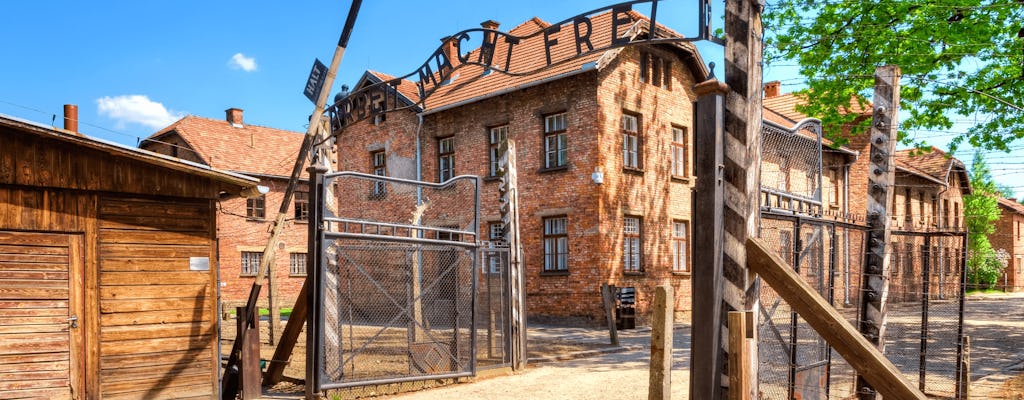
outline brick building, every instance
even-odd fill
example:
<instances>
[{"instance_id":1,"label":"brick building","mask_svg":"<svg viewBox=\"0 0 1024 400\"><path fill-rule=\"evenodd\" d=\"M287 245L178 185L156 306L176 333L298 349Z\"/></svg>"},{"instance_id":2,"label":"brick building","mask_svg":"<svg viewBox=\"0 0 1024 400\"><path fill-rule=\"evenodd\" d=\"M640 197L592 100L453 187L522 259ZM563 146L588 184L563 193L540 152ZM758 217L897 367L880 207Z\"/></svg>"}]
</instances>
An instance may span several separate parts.
<instances>
[{"instance_id":1,"label":"brick building","mask_svg":"<svg viewBox=\"0 0 1024 400\"><path fill-rule=\"evenodd\" d=\"M996 223L995 232L988 237L992 246L995 250L1004 249L1008 254L1007 267L998 285L1003 287L1005 291L1024 291L1024 206L1015 199L999 198L998 205L1001 212L1000 218Z\"/></svg>"},{"instance_id":2,"label":"brick building","mask_svg":"<svg viewBox=\"0 0 1024 400\"><path fill-rule=\"evenodd\" d=\"M258 178L261 186L269 189L263 197L249 199L233 198L218 202L217 227L222 301L239 303L246 300L282 199L303 138L301 133L245 124L243 120L243 109L233 108L226 110L225 120L187 116L152 135L141 143L141 148L216 168ZM308 203L308 190L304 181L297 189L272 267L282 306L287 307L294 303L306 274L307 230L305 221Z\"/></svg>"},{"instance_id":3,"label":"brick building","mask_svg":"<svg viewBox=\"0 0 1024 400\"><path fill-rule=\"evenodd\" d=\"M964 163L936 148L927 149L898 150L895 155L896 167L893 202L888 210L894 231L917 232L960 231L964 230L963 215L963 196L970 193L969 179ZM931 241L926 250L923 236L907 235L892 235L891 290L897 299L913 299L921 290L920 276L923 272L923 257L929 257L933 291L939 298L953 292L959 276L959 263L962 259L962 244L951 238ZM865 225L867 210L869 160L863 156L870 153L869 134L853 134L849 131L825 136L849 137L848 143L843 147L832 150L846 149L861 156L849 161L846 169L826 167L823 188L828 192L829 175L845 174L846 178L837 180L848 184L832 187L845 205L837 205L835 210L845 210L844 221ZM808 117L796 108L806 100L792 93L779 93L779 82L768 82L765 88L765 117L767 121L774 115L783 116L790 124ZM855 285L859 282L862 264L862 240L853 236L857 232L848 232L851 236L846 252L850 261L840 281ZM851 100L850 112L860 114L859 119L871 118L870 112ZM856 304L857 290L844 290L845 302Z\"/></svg>"},{"instance_id":4,"label":"brick building","mask_svg":"<svg viewBox=\"0 0 1024 400\"><path fill-rule=\"evenodd\" d=\"M353 170L426 181L444 181L452 176L469 174L483 177L480 233L485 240L499 226L498 179L495 172L498 143L507 136L517 142L521 232L525 259L528 313L533 317L546 316L593 322L603 320L600 290L603 283L636 288L638 315L645 315L655 285L669 284L675 287L674 309L681 313L691 309L689 249L692 177L693 86L706 79L709 73L695 48L689 43L636 45L585 55L526 76L509 76L466 63L421 106L394 112L347 126L338 138L339 170ZM572 29L562 29L549 35L533 35L516 45L529 56L512 61L540 68L545 65L545 39L565 44L551 48L552 53L573 51ZM612 21L610 12L592 17L593 41L610 40ZM551 26L546 22L534 17L507 31L522 38ZM648 36L648 18L631 11L629 35ZM367 71L354 89L394 78L381 72ZM417 98L415 82L403 81L397 88L399 100ZM506 44L500 40L493 54L506 54ZM481 26L498 30L498 22L486 21ZM677 35L659 26L658 35ZM470 60L478 54L479 48L468 52Z\"/></svg>"}]
</instances>

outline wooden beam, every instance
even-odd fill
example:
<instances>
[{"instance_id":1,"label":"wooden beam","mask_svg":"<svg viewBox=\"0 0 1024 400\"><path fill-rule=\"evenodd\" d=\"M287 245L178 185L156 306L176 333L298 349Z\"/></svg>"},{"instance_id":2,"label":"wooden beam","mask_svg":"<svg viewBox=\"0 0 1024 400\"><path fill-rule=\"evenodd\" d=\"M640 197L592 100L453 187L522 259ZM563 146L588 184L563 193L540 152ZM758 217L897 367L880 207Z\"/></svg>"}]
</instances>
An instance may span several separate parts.
<instances>
[{"instance_id":1,"label":"wooden beam","mask_svg":"<svg viewBox=\"0 0 1024 400\"><path fill-rule=\"evenodd\" d=\"M750 384L751 378L749 374L750 364L749 346L747 346L748 332L753 330L747 324L747 317L753 313L734 311L728 313L729 329L729 387L736 389L729 391L729 400L750 400Z\"/></svg>"},{"instance_id":2,"label":"wooden beam","mask_svg":"<svg viewBox=\"0 0 1024 400\"><path fill-rule=\"evenodd\" d=\"M834 308L813 288L808 284L760 239L748 238L746 246L747 253L747 266L768 284L833 348L862 376L879 392L886 398L909 400L917 399L926 400L926 396L911 384L895 366L871 343L865 338Z\"/></svg>"},{"instance_id":3,"label":"wooden beam","mask_svg":"<svg viewBox=\"0 0 1024 400\"><path fill-rule=\"evenodd\" d=\"M280 340L276 346L275 351L263 376L263 386L272 386L278 383L282 380L284 370L288 363L294 350L294 348L306 320L307 312L307 294L309 283L308 277L304 281L288 320L282 332Z\"/></svg>"}]
</instances>

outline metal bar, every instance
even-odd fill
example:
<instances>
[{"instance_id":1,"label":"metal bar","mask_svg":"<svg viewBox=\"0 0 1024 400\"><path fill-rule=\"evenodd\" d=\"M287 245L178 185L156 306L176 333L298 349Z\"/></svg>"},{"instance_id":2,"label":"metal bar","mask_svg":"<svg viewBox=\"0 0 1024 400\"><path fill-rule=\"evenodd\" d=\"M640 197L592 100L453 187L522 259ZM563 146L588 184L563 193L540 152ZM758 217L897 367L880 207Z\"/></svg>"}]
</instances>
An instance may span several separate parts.
<instances>
[{"instance_id":1,"label":"metal bar","mask_svg":"<svg viewBox=\"0 0 1024 400\"><path fill-rule=\"evenodd\" d=\"M467 377L473 376L473 372L459 372L461 373L437 374L419 375L415 376L394 378L366 380L341 382L324 383L319 386L321 390L339 389L363 386L379 385L401 383L415 381L422 381L438 379L445 379Z\"/></svg>"},{"instance_id":2,"label":"metal bar","mask_svg":"<svg viewBox=\"0 0 1024 400\"><path fill-rule=\"evenodd\" d=\"M790 357L788 389L789 399L796 399L796 394L795 390L796 382L798 343L798 330L799 316L795 311L791 311L790 342ZM800 272L800 265L803 258L803 254L802 250L803 242L801 234L801 218L798 217L794 222L793 255L794 262L793 267L794 272L799 276Z\"/></svg>"},{"instance_id":3,"label":"metal bar","mask_svg":"<svg viewBox=\"0 0 1024 400\"><path fill-rule=\"evenodd\" d=\"M831 238L829 256L829 283L828 300L830 305L835 305L835 281L836 263L837 233L835 225L830 228L831 234ZM831 365L832 361L831 352L831 347L826 343L825 398L829 398L831 378Z\"/></svg>"},{"instance_id":4,"label":"metal bar","mask_svg":"<svg viewBox=\"0 0 1024 400\"><path fill-rule=\"evenodd\" d=\"M929 327L929 319L928 314L929 310L930 274L931 244L931 236L924 236L924 244L922 274L923 281L922 286L922 297L921 302L922 308L921 321L919 363L919 389L924 392L926 384L926 376L927 346Z\"/></svg>"},{"instance_id":5,"label":"metal bar","mask_svg":"<svg viewBox=\"0 0 1024 400\"><path fill-rule=\"evenodd\" d=\"M964 392L960 390L966 383L962 381L963 377L962 364L964 354L964 341L963 322L966 292L967 277L966 270L966 262L968 246L968 236L966 232L961 232L962 238L960 256L960 287L958 292L959 296L959 309L957 339L956 377L957 399L963 399Z\"/></svg>"},{"instance_id":6,"label":"metal bar","mask_svg":"<svg viewBox=\"0 0 1024 400\"><path fill-rule=\"evenodd\" d=\"M319 300L322 296L324 257L322 243L322 225L316 222L322 218L324 207L323 197L324 191L323 168L309 167L310 175L311 192L309 208L308 243L307 263L311 268L306 269L310 283L306 299L307 306L306 325L306 372L305 393L307 399L315 398L320 383L321 359L318 354L322 346L323 317L322 304Z\"/></svg>"},{"instance_id":7,"label":"metal bar","mask_svg":"<svg viewBox=\"0 0 1024 400\"><path fill-rule=\"evenodd\" d=\"M371 240L391 242L418 243L455 246L470 248L476 248L478 244L474 243L449 241L433 239L408 238L368 234L347 233L333 232L324 232L325 238L332 239L350 239Z\"/></svg>"},{"instance_id":8,"label":"metal bar","mask_svg":"<svg viewBox=\"0 0 1024 400\"><path fill-rule=\"evenodd\" d=\"M378 229L377 233L367 234L377 236L394 236L392 235L384 235L379 232L380 227L411 229L422 231L427 231L465 235L476 236L477 232L469 230L462 230L440 227L431 227L406 224L393 223L369 221L349 218L328 217L323 219L324 221L331 222L353 223L357 223L361 225L361 230L364 234L368 225Z\"/></svg>"}]
</instances>

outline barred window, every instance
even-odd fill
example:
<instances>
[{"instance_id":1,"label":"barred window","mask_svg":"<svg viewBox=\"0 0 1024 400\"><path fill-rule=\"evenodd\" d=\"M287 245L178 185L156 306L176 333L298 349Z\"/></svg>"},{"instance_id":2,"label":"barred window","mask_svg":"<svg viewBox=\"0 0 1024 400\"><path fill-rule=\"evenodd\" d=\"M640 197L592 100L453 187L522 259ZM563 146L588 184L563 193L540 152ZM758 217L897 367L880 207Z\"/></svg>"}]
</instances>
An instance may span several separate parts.
<instances>
[{"instance_id":1,"label":"barred window","mask_svg":"<svg viewBox=\"0 0 1024 400\"><path fill-rule=\"evenodd\" d=\"M307 221L308 217L309 205L308 192L300 191L296 191L294 194L294 202L295 220L300 221Z\"/></svg>"},{"instance_id":2,"label":"barred window","mask_svg":"<svg viewBox=\"0 0 1024 400\"><path fill-rule=\"evenodd\" d=\"M290 257L289 268L290 275L296 276L297 275L307 275L307 253L290 253Z\"/></svg>"},{"instance_id":3,"label":"barred window","mask_svg":"<svg viewBox=\"0 0 1024 400\"><path fill-rule=\"evenodd\" d=\"M371 153L372 169L373 174L379 176L387 176L387 160L385 150L380 150ZM375 198L383 198L386 194L386 182L377 180L373 182L373 185L371 191L371 196Z\"/></svg>"},{"instance_id":4,"label":"barred window","mask_svg":"<svg viewBox=\"0 0 1024 400\"><path fill-rule=\"evenodd\" d=\"M241 252L241 275L246 276L254 276L259 272L259 268L262 258L262 252Z\"/></svg>"},{"instance_id":5,"label":"barred window","mask_svg":"<svg viewBox=\"0 0 1024 400\"><path fill-rule=\"evenodd\" d=\"M624 217L623 240L623 270L626 272L642 272L641 261L641 219L637 217Z\"/></svg>"}]
</instances>

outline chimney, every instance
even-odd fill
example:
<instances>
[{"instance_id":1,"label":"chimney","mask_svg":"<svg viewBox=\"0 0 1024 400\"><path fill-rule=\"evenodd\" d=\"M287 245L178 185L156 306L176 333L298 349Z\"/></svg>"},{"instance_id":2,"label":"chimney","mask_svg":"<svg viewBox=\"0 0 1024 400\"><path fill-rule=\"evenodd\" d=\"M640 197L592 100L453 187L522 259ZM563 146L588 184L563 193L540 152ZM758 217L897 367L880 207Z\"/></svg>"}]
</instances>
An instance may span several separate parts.
<instances>
[{"instance_id":1,"label":"chimney","mask_svg":"<svg viewBox=\"0 0 1024 400\"><path fill-rule=\"evenodd\" d=\"M778 97L780 94L780 89L781 81L772 81L766 83L764 89L765 94L765 98L769 98Z\"/></svg>"},{"instance_id":2,"label":"chimney","mask_svg":"<svg viewBox=\"0 0 1024 400\"><path fill-rule=\"evenodd\" d=\"M79 134L78 129L78 109L77 105L71 104L66 104L63 106L64 114L64 129L73 133L77 135Z\"/></svg>"},{"instance_id":3,"label":"chimney","mask_svg":"<svg viewBox=\"0 0 1024 400\"><path fill-rule=\"evenodd\" d=\"M225 110L226 114L226 121L234 127L239 128L244 127L243 122L243 110L238 108L230 108Z\"/></svg>"},{"instance_id":4,"label":"chimney","mask_svg":"<svg viewBox=\"0 0 1024 400\"><path fill-rule=\"evenodd\" d=\"M497 35L493 32L489 32L485 31L483 34L483 43L480 49L480 59L486 64L492 64L497 40ZM492 20L488 20L481 23L480 24L483 29L498 30L499 22ZM485 73L489 72L488 68Z\"/></svg>"},{"instance_id":5,"label":"chimney","mask_svg":"<svg viewBox=\"0 0 1024 400\"><path fill-rule=\"evenodd\" d=\"M458 51L456 47L457 39L451 36L446 36L441 39L443 52L449 61L449 65L442 68L439 72L442 75L446 75L450 73L452 68L457 61L459 56Z\"/></svg>"},{"instance_id":6,"label":"chimney","mask_svg":"<svg viewBox=\"0 0 1024 400\"><path fill-rule=\"evenodd\" d=\"M498 30L500 23L496 21L492 20L488 20L481 23L480 24L482 28L492 30ZM484 32L484 42L489 42L493 41L493 33L489 32Z\"/></svg>"}]
</instances>

